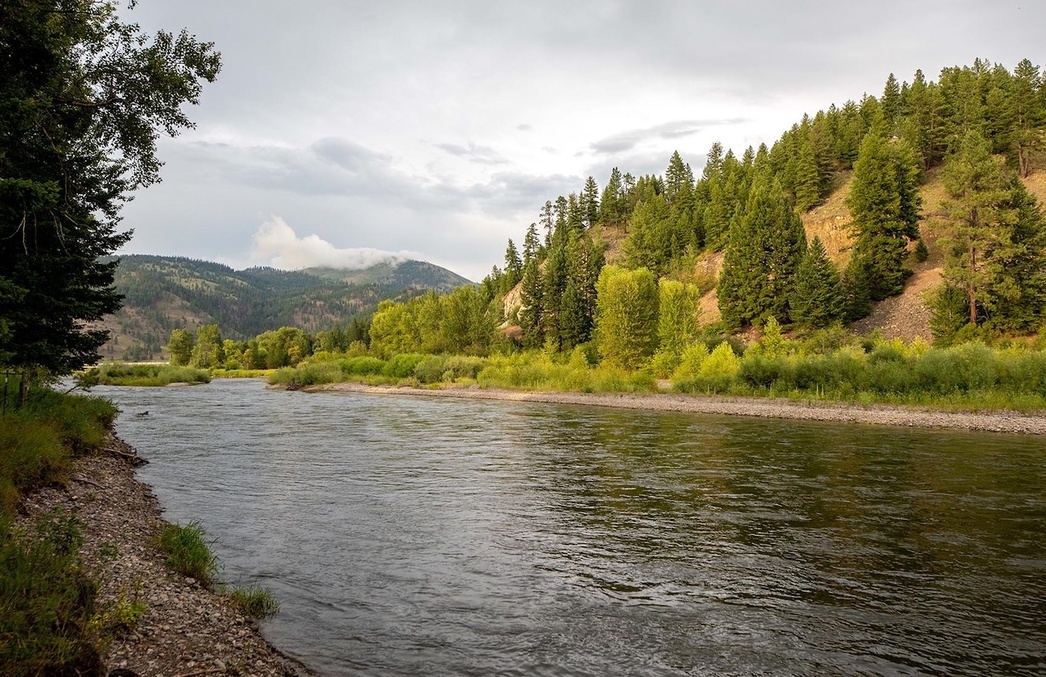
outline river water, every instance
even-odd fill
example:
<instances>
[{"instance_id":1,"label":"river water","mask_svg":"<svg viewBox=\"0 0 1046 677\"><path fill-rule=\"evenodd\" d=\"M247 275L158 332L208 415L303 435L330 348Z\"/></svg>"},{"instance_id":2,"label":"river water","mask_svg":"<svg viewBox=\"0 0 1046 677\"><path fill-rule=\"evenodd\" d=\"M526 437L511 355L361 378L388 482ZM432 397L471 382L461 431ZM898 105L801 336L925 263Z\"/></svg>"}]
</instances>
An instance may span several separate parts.
<instances>
[{"instance_id":1,"label":"river water","mask_svg":"<svg viewBox=\"0 0 1046 677\"><path fill-rule=\"evenodd\" d=\"M283 604L281 614L263 624L264 635L286 652L326 675L1041 674L1046 670L1046 445L1043 438L621 410L548 404L366 395L273 392L257 381L237 380L190 388L98 388L123 409L117 431L151 461L138 475L153 486L171 521L199 520L213 539L228 582L269 586Z\"/></svg>"}]
</instances>

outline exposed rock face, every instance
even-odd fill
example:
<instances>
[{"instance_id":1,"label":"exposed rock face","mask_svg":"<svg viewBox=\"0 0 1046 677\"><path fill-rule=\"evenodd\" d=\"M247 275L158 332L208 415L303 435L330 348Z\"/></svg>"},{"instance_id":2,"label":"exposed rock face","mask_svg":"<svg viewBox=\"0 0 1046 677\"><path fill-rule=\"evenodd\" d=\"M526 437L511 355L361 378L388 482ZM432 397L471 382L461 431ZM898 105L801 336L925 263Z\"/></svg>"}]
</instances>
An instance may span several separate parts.
<instances>
[{"instance_id":1,"label":"exposed rock face","mask_svg":"<svg viewBox=\"0 0 1046 677\"><path fill-rule=\"evenodd\" d=\"M84 545L81 552L88 572L100 583L98 602L99 609L118 600L143 602L146 608L135 625L118 634L104 655L111 676L239 675L286 676L310 674L305 668L279 653L261 637L255 625L232 608L226 598L167 568L154 540L163 523L160 506L148 486L136 480L130 456L136 456L133 449L114 437L110 454L79 459L67 488L47 488L24 499L25 521L36 520L58 506L82 523Z\"/></svg>"}]
</instances>

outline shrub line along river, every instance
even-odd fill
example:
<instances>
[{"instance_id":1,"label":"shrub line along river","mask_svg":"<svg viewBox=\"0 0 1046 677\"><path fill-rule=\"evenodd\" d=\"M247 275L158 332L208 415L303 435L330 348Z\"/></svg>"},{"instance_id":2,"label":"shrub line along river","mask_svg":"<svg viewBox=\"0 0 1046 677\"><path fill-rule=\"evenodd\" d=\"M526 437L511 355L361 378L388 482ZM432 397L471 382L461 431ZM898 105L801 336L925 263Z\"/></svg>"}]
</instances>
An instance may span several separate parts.
<instances>
[{"instance_id":1,"label":"shrub line along river","mask_svg":"<svg viewBox=\"0 0 1046 677\"><path fill-rule=\"evenodd\" d=\"M1046 669L1046 448L1041 437L499 401L279 392L247 379L184 389L99 388L123 409L118 433L153 462L138 473L151 484L172 521L200 520L214 539L227 581L268 585L282 601L283 612L262 627L269 640L323 674L597 675L614 674L1037 674Z\"/></svg>"}]
</instances>

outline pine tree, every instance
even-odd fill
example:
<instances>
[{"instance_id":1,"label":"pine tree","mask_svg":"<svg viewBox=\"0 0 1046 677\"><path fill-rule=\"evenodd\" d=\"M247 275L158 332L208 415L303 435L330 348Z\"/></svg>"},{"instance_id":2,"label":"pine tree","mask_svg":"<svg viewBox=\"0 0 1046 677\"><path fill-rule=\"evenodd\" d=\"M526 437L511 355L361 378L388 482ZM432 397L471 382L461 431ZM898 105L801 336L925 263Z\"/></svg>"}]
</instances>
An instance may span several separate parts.
<instances>
[{"instance_id":1,"label":"pine tree","mask_svg":"<svg viewBox=\"0 0 1046 677\"><path fill-rule=\"evenodd\" d=\"M582 223L585 228L590 228L598 222L599 212L599 188L595 179L590 175L586 181L579 199Z\"/></svg>"},{"instance_id":2,"label":"pine tree","mask_svg":"<svg viewBox=\"0 0 1046 677\"><path fill-rule=\"evenodd\" d=\"M985 304L992 314L992 323L1004 331L1028 332L1040 329L1046 316L1046 216L1041 205L1016 175L1009 179L1008 194L1002 206L1005 211L1012 211L1014 221L1008 245L999 255L999 275L991 286L989 297Z\"/></svg>"},{"instance_id":3,"label":"pine tree","mask_svg":"<svg viewBox=\"0 0 1046 677\"><path fill-rule=\"evenodd\" d=\"M845 307L840 278L829 258L819 237L815 236L806 251L797 269L792 293L791 308L793 322L802 327L811 328L819 328L843 319L845 312Z\"/></svg>"},{"instance_id":4,"label":"pine tree","mask_svg":"<svg viewBox=\"0 0 1046 677\"><path fill-rule=\"evenodd\" d=\"M537 258L541 244L538 236L536 224L531 223L525 236L523 250L523 265Z\"/></svg>"},{"instance_id":5,"label":"pine tree","mask_svg":"<svg viewBox=\"0 0 1046 677\"><path fill-rule=\"evenodd\" d=\"M879 300L900 293L911 271L905 268L908 243L918 238L918 223L921 201L917 191L919 179L918 161L913 151L902 139L885 140L880 126L867 134L861 145L860 154L855 164L850 196L846 201L854 221L855 237L852 260L860 263L866 275L870 299Z\"/></svg>"},{"instance_id":6,"label":"pine tree","mask_svg":"<svg viewBox=\"0 0 1046 677\"><path fill-rule=\"evenodd\" d=\"M717 289L719 306L723 320L730 327L747 326L773 316L786 322L790 320L790 303L792 281L806 246L804 229L801 221L778 183L771 183L760 177L752 187L743 213L738 215L731 226L730 239Z\"/></svg>"},{"instance_id":7,"label":"pine tree","mask_svg":"<svg viewBox=\"0 0 1046 677\"><path fill-rule=\"evenodd\" d=\"M544 341L544 333L541 326L544 298L542 281L537 260L532 257L524 266L521 284L521 308L518 315L521 328L523 332L523 344L527 347L540 347Z\"/></svg>"},{"instance_id":8,"label":"pine tree","mask_svg":"<svg viewBox=\"0 0 1046 677\"><path fill-rule=\"evenodd\" d=\"M615 225L620 223L624 220L626 215L623 211L624 197L621 173L618 168L613 167L610 178L602 193L599 205L599 213L598 222L602 224Z\"/></svg>"},{"instance_id":9,"label":"pine tree","mask_svg":"<svg viewBox=\"0 0 1046 677\"><path fill-rule=\"evenodd\" d=\"M1017 218L1016 210L1007 204L1008 184L1001 161L991 155L989 143L978 131L972 130L965 135L955 152L947 158L940 176L949 197L941 206L946 216L947 234L945 240L948 250L944 273L946 284L963 291L966 296L970 324L978 323L978 306L987 300L988 291L1001 272L1002 261L1011 254L1012 230Z\"/></svg>"}]
</instances>

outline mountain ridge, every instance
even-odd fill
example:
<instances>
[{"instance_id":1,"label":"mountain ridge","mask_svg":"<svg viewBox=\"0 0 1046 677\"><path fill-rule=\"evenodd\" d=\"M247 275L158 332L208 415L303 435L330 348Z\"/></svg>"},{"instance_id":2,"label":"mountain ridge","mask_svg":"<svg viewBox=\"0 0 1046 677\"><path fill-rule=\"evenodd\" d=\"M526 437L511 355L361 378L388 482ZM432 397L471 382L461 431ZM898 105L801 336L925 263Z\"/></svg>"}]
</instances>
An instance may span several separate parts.
<instances>
[{"instance_id":1,"label":"mountain ridge","mask_svg":"<svg viewBox=\"0 0 1046 677\"><path fill-rule=\"evenodd\" d=\"M372 312L383 299L405 300L432 290L443 292L474 283L448 269L423 261L386 262L360 270L318 268L287 271L263 265L237 270L223 263L178 256L132 254L120 256L115 278L116 290L125 296L123 307L117 313L106 317L98 326L111 332L110 340L101 351L106 359L161 359L170 332L176 328L196 329L203 324L218 324L225 336L243 340L282 326L295 326L313 332Z\"/></svg>"}]
</instances>

